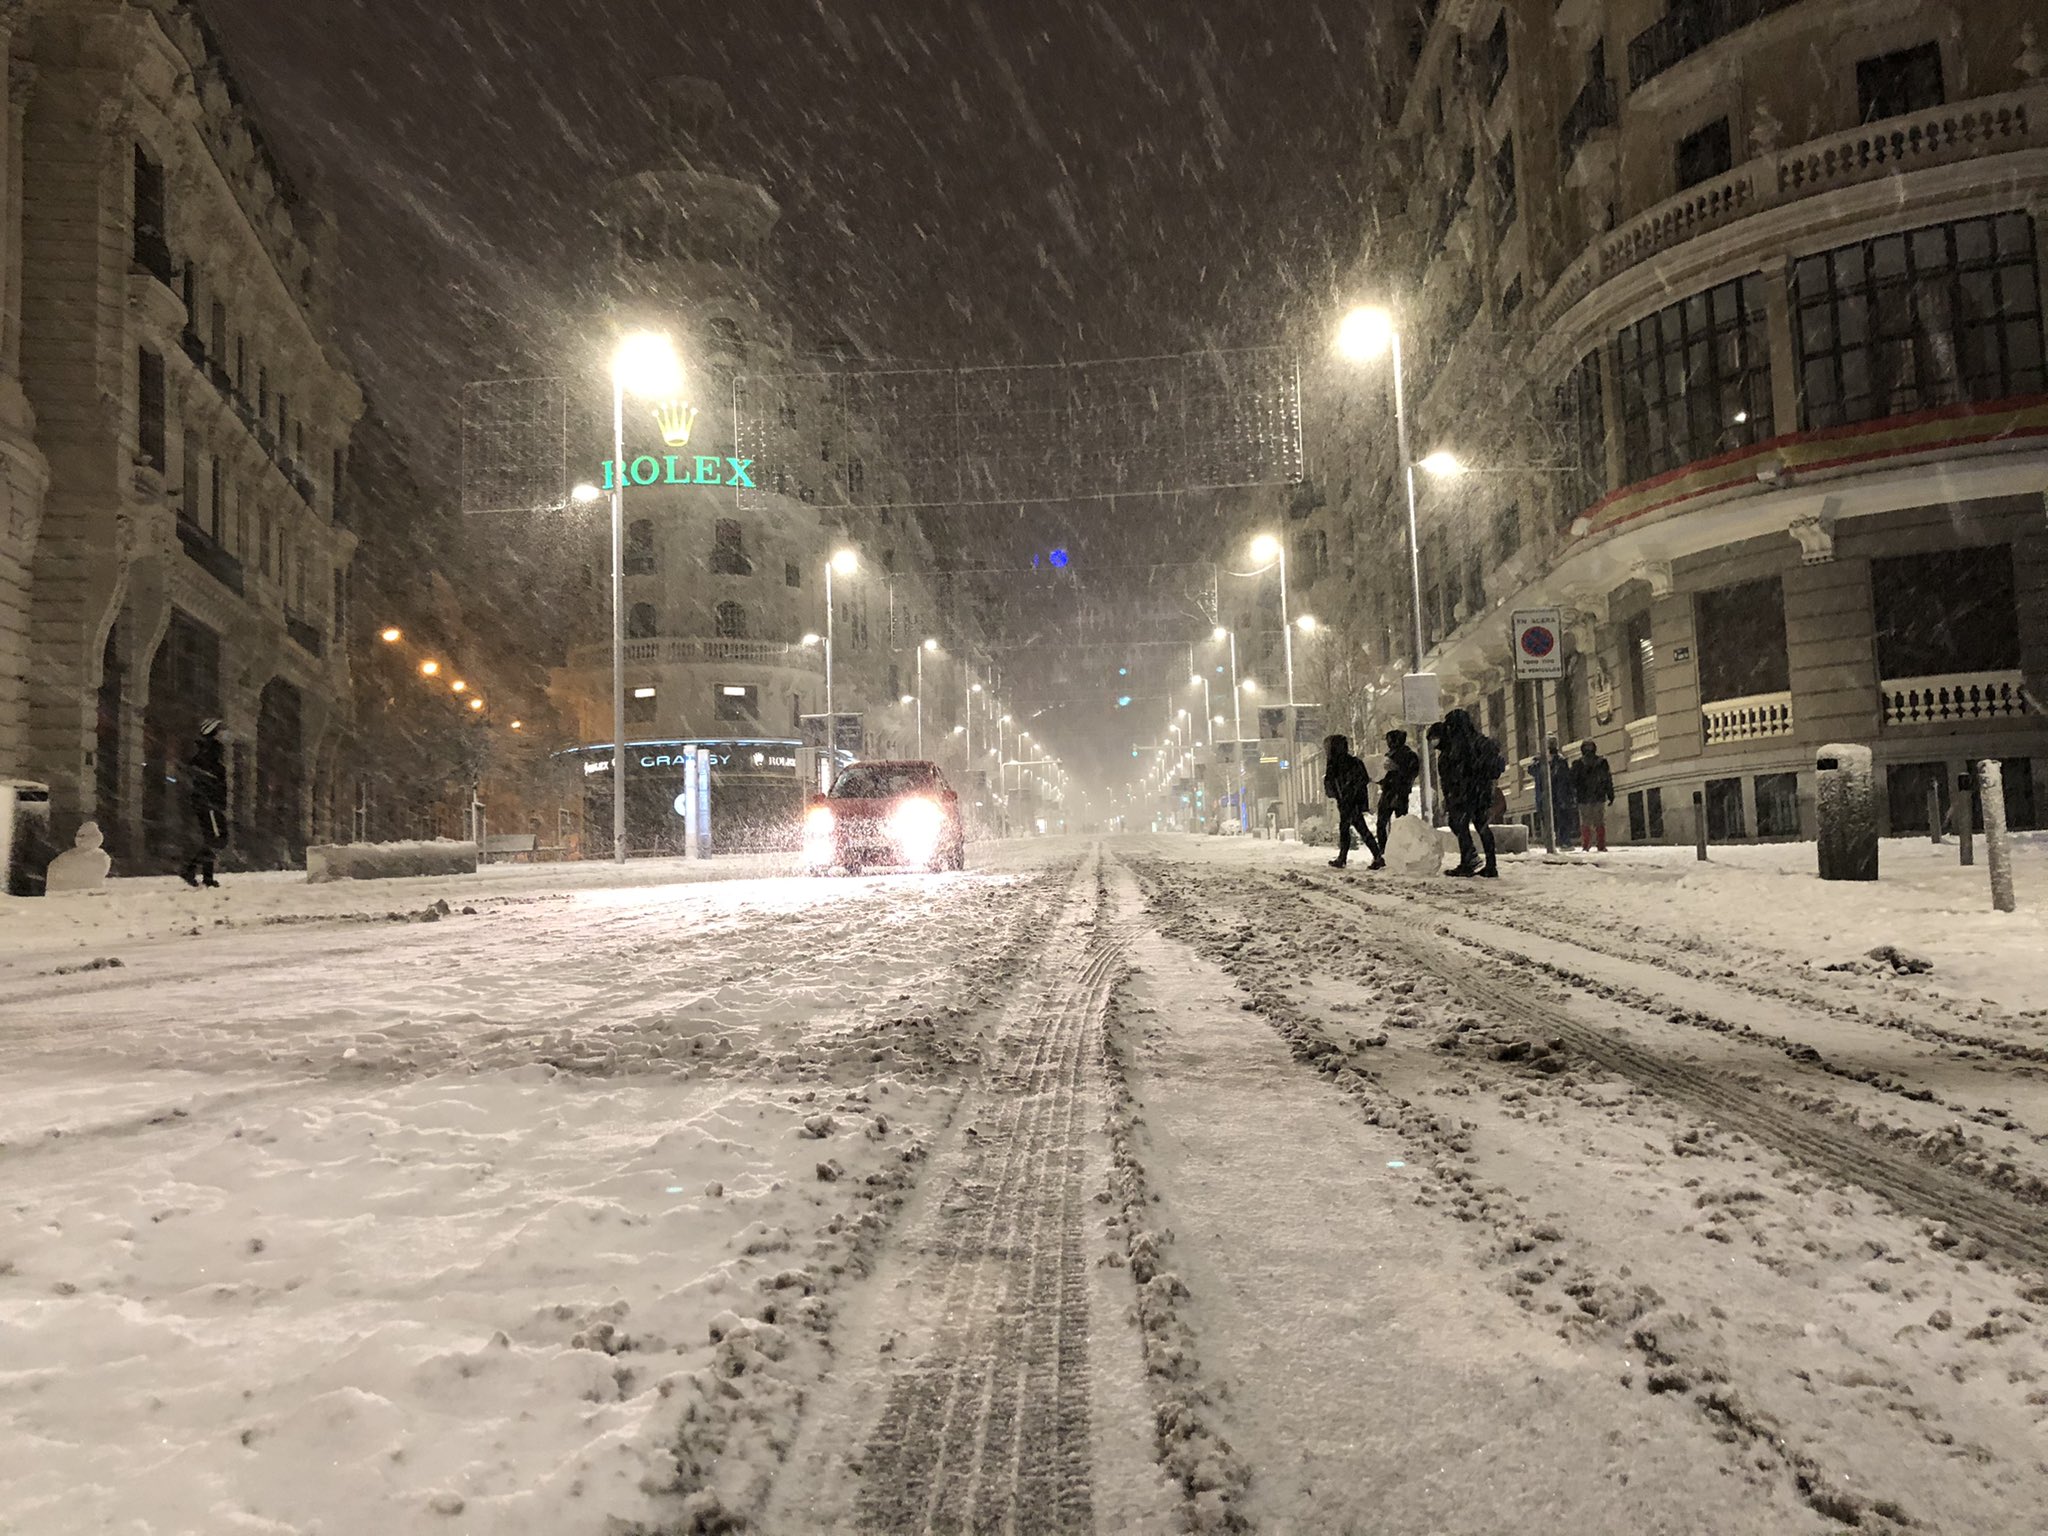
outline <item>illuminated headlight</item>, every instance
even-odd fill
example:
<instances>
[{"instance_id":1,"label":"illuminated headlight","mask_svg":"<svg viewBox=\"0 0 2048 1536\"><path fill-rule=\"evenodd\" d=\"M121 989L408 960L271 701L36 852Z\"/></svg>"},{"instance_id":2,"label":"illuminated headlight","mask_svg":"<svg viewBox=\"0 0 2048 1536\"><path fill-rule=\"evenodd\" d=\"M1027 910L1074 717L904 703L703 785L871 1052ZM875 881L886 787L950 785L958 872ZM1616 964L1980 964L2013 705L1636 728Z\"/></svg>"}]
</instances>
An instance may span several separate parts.
<instances>
[{"instance_id":1,"label":"illuminated headlight","mask_svg":"<svg viewBox=\"0 0 2048 1536\"><path fill-rule=\"evenodd\" d=\"M835 818L829 806L814 806L807 812L804 829L804 857L807 865L829 867L835 860Z\"/></svg>"},{"instance_id":2,"label":"illuminated headlight","mask_svg":"<svg viewBox=\"0 0 2048 1536\"><path fill-rule=\"evenodd\" d=\"M888 823L889 834L904 862L913 865L929 865L936 860L945 824L944 814L935 802L923 799L913 799L904 802L891 813Z\"/></svg>"}]
</instances>

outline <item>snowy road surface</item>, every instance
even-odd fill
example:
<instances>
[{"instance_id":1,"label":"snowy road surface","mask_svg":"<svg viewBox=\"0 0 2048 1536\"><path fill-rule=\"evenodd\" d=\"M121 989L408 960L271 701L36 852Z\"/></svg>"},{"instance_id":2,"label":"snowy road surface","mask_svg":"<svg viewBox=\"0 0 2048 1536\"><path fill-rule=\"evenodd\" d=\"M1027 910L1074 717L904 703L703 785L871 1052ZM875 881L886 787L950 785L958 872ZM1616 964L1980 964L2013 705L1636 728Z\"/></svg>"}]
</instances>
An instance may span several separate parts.
<instances>
[{"instance_id":1,"label":"snowy road surface","mask_svg":"<svg viewBox=\"0 0 2048 1536\"><path fill-rule=\"evenodd\" d=\"M1169 1532L2012 1532L2048 1530L2048 935L2034 906L2000 919L1952 869L1888 844L1886 885L1851 894L1806 879L1800 850L1720 850L1711 869L1655 854L1566 865L1511 859L1498 886L1335 873L1311 848L1160 838L995 847L965 876L808 882L732 866L493 870L475 879L314 888L251 877L217 895L135 881L105 897L0 908L0 1532L174 1533ZM1864 957L1885 942L1933 961L1912 975ZM2023 902L2048 853L2023 849Z\"/></svg>"}]
</instances>

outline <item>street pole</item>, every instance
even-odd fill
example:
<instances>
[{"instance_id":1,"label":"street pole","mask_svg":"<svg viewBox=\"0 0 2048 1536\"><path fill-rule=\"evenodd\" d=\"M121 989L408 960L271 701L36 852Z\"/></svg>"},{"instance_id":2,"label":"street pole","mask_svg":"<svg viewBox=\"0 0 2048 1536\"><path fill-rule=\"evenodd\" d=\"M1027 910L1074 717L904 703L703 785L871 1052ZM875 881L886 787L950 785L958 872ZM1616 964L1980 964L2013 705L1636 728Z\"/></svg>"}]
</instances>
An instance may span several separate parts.
<instances>
[{"instance_id":1,"label":"street pole","mask_svg":"<svg viewBox=\"0 0 2048 1536\"><path fill-rule=\"evenodd\" d=\"M1397 325L1391 331L1391 341L1398 453L1404 470L1410 563L1413 654L1413 671L1418 674L1423 670L1424 645L1415 472L1411 455L1405 411L1402 345L1400 331ZM1420 754L1421 765L1418 782L1420 806L1425 824L1433 825L1430 754L1425 740Z\"/></svg>"},{"instance_id":2,"label":"street pole","mask_svg":"<svg viewBox=\"0 0 2048 1536\"><path fill-rule=\"evenodd\" d=\"M623 608L623 497L625 474L623 427L625 382L614 369L614 483L611 508L612 574L612 679L614 742L613 781L613 828L615 861L622 866L626 861L625 715L623 683L624 619Z\"/></svg>"},{"instance_id":3,"label":"street pole","mask_svg":"<svg viewBox=\"0 0 2048 1536\"><path fill-rule=\"evenodd\" d=\"M917 649L915 663L916 694L915 705L915 726L916 756L923 760L924 752L922 729L923 697L922 672L922 657L925 649L921 646Z\"/></svg>"},{"instance_id":4,"label":"street pole","mask_svg":"<svg viewBox=\"0 0 2048 1536\"><path fill-rule=\"evenodd\" d=\"M824 566L826 619L824 645L825 671L825 698L827 719L827 753L836 752L836 722L833 699L833 640L834 608L832 588L833 565L829 557Z\"/></svg>"},{"instance_id":5,"label":"street pole","mask_svg":"<svg viewBox=\"0 0 2048 1536\"><path fill-rule=\"evenodd\" d=\"M1283 631L1283 647L1288 706L1291 713L1297 702L1295 691L1294 669L1291 640L1292 626L1289 610L1286 554L1284 541L1277 541L1280 545L1278 560Z\"/></svg>"},{"instance_id":6,"label":"street pole","mask_svg":"<svg viewBox=\"0 0 2048 1536\"><path fill-rule=\"evenodd\" d=\"M1540 681L1530 683L1533 691L1536 717L1536 758L1542 766L1542 778L1539 785L1541 824L1544 832L1546 851L1553 855L1559 852L1554 812L1556 787L1551 781L1552 767L1547 744L1547 729L1542 685Z\"/></svg>"}]
</instances>

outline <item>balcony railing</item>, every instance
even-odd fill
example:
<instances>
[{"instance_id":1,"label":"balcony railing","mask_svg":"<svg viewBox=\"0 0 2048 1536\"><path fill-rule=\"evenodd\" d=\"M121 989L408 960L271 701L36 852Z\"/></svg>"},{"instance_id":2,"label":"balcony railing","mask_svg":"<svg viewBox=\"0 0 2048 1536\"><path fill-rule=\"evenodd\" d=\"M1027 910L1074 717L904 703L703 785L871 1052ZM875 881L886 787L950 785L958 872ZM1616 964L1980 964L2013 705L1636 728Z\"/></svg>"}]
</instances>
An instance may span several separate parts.
<instances>
[{"instance_id":1,"label":"balcony railing","mask_svg":"<svg viewBox=\"0 0 2048 1536\"><path fill-rule=\"evenodd\" d=\"M737 639L695 639L661 637L627 640L624 645L624 656L628 664L652 665L742 664L821 672L823 663L820 648L773 641ZM568 660L572 668L602 668L610 664L610 646L608 641L573 647Z\"/></svg>"},{"instance_id":2,"label":"balcony railing","mask_svg":"<svg viewBox=\"0 0 2048 1536\"><path fill-rule=\"evenodd\" d=\"M1880 681L1885 726L1971 723L1989 719L2014 718L2027 713L2023 673L2017 670L1931 676Z\"/></svg>"},{"instance_id":3,"label":"balcony railing","mask_svg":"<svg viewBox=\"0 0 2048 1536\"><path fill-rule=\"evenodd\" d=\"M1877 181L1934 166L2039 148L2048 138L2048 85L2037 83L2016 91L1942 106L1867 125L1756 159L1650 208L1598 239L1562 274L1539 305L1535 325L1547 329L1596 288L1666 250L1738 220L1835 188Z\"/></svg>"},{"instance_id":4,"label":"balcony railing","mask_svg":"<svg viewBox=\"0 0 2048 1536\"><path fill-rule=\"evenodd\" d=\"M1618 120L1617 94L1613 81L1603 74L1588 80L1567 112L1560 130L1561 165L1569 168L1579 151L1595 133L1615 126Z\"/></svg>"},{"instance_id":5,"label":"balcony railing","mask_svg":"<svg viewBox=\"0 0 2048 1536\"><path fill-rule=\"evenodd\" d=\"M187 555L211 576L239 596L245 593L242 563L231 555L220 542L195 523L180 517L176 524L177 533Z\"/></svg>"},{"instance_id":6,"label":"balcony railing","mask_svg":"<svg viewBox=\"0 0 2048 1536\"><path fill-rule=\"evenodd\" d=\"M1792 695L1788 691L1706 702L1701 707L1705 744L1710 746L1743 742L1792 735L1794 728Z\"/></svg>"},{"instance_id":7,"label":"balcony railing","mask_svg":"<svg viewBox=\"0 0 2048 1536\"><path fill-rule=\"evenodd\" d=\"M1746 26L1796 4L1799 0L1679 0L1679 7L1637 36L1629 45L1628 53L1631 90L1637 89L1680 62Z\"/></svg>"}]
</instances>

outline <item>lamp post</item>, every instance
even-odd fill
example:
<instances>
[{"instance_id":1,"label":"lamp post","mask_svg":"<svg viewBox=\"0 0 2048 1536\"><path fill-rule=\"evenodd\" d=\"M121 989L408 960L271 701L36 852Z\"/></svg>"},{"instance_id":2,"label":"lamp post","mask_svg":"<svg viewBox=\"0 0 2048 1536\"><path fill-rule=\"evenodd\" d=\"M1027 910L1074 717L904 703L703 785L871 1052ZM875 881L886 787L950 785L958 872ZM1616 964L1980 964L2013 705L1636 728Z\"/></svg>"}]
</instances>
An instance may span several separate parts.
<instances>
[{"instance_id":1,"label":"lamp post","mask_svg":"<svg viewBox=\"0 0 2048 1536\"><path fill-rule=\"evenodd\" d=\"M920 759L924 758L923 729L923 714L924 692L922 678L923 656L929 652L936 652L939 647L938 640L928 637L923 641L916 654L916 752Z\"/></svg>"},{"instance_id":2,"label":"lamp post","mask_svg":"<svg viewBox=\"0 0 2048 1536\"><path fill-rule=\"evenodd\" d=\"M1200 686L1203 692L1204 702L1204 719L1208 723L1206 744L1213 749L1214 743L1214 724L1211 688L1208 676L1197 673L1191 676L1191 686Z\"/></svg>"},{"instance_id":3,"label":"lamp post","mask_svg":"<svg viewBox=\"0 0 2048 1536\"><path fill-rule=\"evenodd\" d=\"M624 405L628 392L643 398L669 399L681 393L685 372L668 336L640 332L625 339L615 352L611 368L614 399L614 482L611 499L613 713L614 757L612 768L614 857L621 866L626 862L625 705L623 682L624 628L623 573L623 502L626 462L624 450Z\"/></svg>"},{"instance_id":4,"label":"lamp post","mask_svg":"<svg viewBox=\"0 0 2048 1536\"><path fill-rule=\"evenodd\" d=\"M1336 342L1339 354L1354 362L1374 361L1384 352L1391 352L1397 444L1405 484L1411 585L1412 670L1419 674L1423 668L1424 649L1415 466L1411 457L1405 410L1401 337L1390 311L1377 307L1360 307L1347 314L1339 326ZM1424 747L1419 778L1420 805L1425 822L1431 821L1431 785L1430 753Z\"/></svg>"},{"instance_id":5,"label":"lamp post","mask_svg":"<svg viewBox=\"0 0 2048 1536\"><path fill-rule=\"evenodd\" d=\"M1233 703L1233 749L1239 769L1239 784L1238 807L1241 831L1245 826L1247 775L1244 759L1241 700L1242 692L1239 680L1237 650L1234 631L1219 625L1213 632L1213 638L1218 642L1228 641L1231 688Z\"/></svg>"},{"instance_id":6,"label":"lamp post","mask_svg":"<svg viewBox=\"0 0 2048 1536\"><path fill-rule=\"evenodd\" d=\"M1279 539L1271 535L1262 535L1254 539L1250 552L1253 560L1272 564L1277 563L1280 581L1280 594L1284 659L1287 694L1286 702L1291 709L1296 703L1291 637L1292 628L1288 612L1288 590L1285 546Z\"/></svg>"},{"instance_id":7,"label":"lamp post","mask_svg":"<svg viewBox=\"0 0 2048 1536\"><path fill-rule=\"evenodd\" d=\"M835 570L841 575L852 576L859 568L858 555L849 548L841 548L824 565L826 622L824 641L825 679L825 711L828 717L828 731L832 737L827 744L828 753L836 751L836 717L834 713L833 674L833 642L834 620L833 577Z\"/></svg>"}]
</instances>

